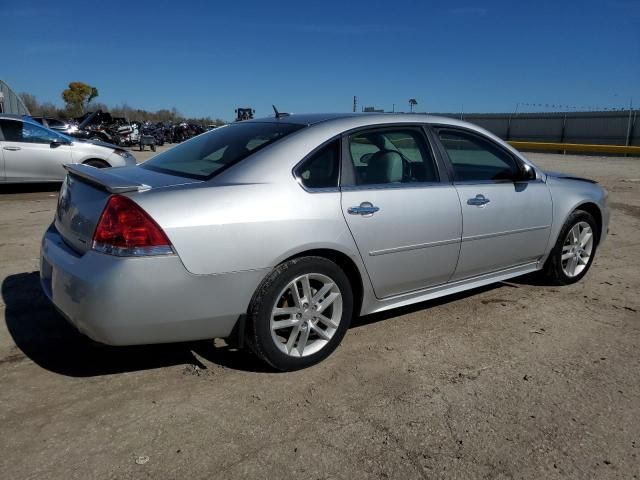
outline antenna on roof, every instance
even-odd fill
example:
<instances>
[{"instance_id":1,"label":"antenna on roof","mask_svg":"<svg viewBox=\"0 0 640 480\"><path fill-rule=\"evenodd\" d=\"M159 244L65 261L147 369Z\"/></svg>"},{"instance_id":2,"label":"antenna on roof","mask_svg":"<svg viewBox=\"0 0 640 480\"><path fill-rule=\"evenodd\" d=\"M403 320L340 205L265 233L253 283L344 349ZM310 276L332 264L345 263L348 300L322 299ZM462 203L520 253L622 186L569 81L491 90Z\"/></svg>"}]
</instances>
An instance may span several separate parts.
<instances>
[{"instance_id":1,"label":"antenna on roof","mask_svg":"<svg viewBox=\"0 0 640 480\"><path fill-rule=\"evenodd\" d=\"M275 118L279 118L286 117L290 115L289 113L281 112L278 111L275 105L272 105L275 115Z\"/></svg>"}]
</instances>

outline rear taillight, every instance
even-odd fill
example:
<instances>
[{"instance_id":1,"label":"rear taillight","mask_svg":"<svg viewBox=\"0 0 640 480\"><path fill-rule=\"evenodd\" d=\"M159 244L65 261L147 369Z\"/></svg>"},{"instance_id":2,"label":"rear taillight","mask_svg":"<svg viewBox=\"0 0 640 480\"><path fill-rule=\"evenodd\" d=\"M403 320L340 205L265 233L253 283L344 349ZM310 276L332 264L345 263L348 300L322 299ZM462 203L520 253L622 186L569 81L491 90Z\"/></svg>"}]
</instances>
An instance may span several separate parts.
<instances>
[{"instance_id":1,"label":"rear taillight","mask_svg":"<svg viewBox=\"0 0 640 480\"><path fill-rule=\"evenodd\" d=\"M158 224L138 205L127 197L119 195L113 195L109 199L101 215L93 236L92 248L102 253L120 256L166 255L174 253L170 242Z\"/></svg>"}]
</instances>

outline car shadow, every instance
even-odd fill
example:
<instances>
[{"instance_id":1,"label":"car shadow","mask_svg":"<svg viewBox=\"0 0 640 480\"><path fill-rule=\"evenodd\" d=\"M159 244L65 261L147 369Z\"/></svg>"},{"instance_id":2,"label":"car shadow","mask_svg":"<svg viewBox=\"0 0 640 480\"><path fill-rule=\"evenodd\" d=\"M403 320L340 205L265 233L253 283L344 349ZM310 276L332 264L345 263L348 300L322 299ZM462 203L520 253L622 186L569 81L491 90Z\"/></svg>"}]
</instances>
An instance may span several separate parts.
<instances>
[{"instance_id":1,"label":"car shadow","mask_svg":"<svg viewBox=\"0 0 640 480\"><path fill-rule=\"evenodd\" d=\"M72 377L89 377L153 369L178 365L195 366L206 371L207 366L198 358L226 368L243 371L266 373L277 373L257 358L247 349L240 350L223 342L205 341L122 347L113 347L95 343L72 327L55 309L41 290L38 272L24 273L8 276L2 284L1 293L5 308L5 319L8 330L15 344L24 355L43 368L56 373ZM518 288L517 283L503 282L411 305L357 318L352 321L351 328L357 328L465 298L506 286ZM16 361L16 354L11 354L6 359L0 358L0 364L10 361Z\"/></svg>"},{"instance_id":2,"label":"car shadow","mask_svg":"<svg viewBox=\"0 0 640 480\"><path fill-rule=\"evenodd\" d=\"M1 286L2 298L5 305L5 319L8 330L16 346L30 359L41 367L53 372L72 377L88 377L145 370L180 365L194 365L203 370L207 368L197 356L220 366L246 371L269 372L269 368L248 352L238 350L230 346L207 341L124 347L112 347L95 343L72 327L55 309L41 290L38 272L14 274L6 278ZM16 361L16 355L12 354L6 361ZM6 360L0 357L0 365Z\"/></svg>"},{"instance_id":3,"label":"car shadow","mask_svg":"<svg viewBox=\"0 0 640 480\"><path fill-rule=\"evenodd\" d=\"M491 291L501 287L506 287L519 288L511 283L500 282L449 295L442 297L388 310L381 312L359 317L352 320L351 328L358 328L397 317L434 307L477 295L481 293Z\"/></svg>"}]
</instances>

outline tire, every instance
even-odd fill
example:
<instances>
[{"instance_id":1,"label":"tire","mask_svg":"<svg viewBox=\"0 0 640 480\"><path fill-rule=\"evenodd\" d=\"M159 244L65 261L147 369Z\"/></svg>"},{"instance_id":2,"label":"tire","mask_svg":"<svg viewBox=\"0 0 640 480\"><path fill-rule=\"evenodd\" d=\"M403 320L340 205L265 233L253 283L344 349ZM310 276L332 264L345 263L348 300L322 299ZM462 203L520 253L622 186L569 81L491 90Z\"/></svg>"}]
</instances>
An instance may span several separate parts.
<instances>
[{"instance_id":1,"label":"tire","mask_svg":"<svg viewBox=\"0 0 640 480\"><path fill-rule=\"evenodd\" d=\"M88 160L83 163L87 165L97 168L107 168L111 166L106 162L102 160L96 159L91 159L93 160Z\"/></svg>"},{"instance_id":2,"label":"tire","mask_svg":"<svg viewBox=\"0 0 640 480\"><path fill-rule=\"evenodd\" d=\"M275 369L282 371L292 371L308 367L321 361L330 355L340 343L350 325L353 308L353 295L350 283L344 272L333 262L322 257L309 256L293 259L278 266L269 274L258 288L251 302L247 315L246 336L247 343L256 355ZM322 289L327 290L317 302L309 301L303 283L310 287L312 299ZM276 307L290 311L278 315L271 315ZM294 300L293 281L297 287L299 301ZM278 322L284 326L273 328ZM321 308L319 316L316 308Z\"/></svg>"},{"instance_id":3,"label":"tire","mask_svg":"<svg viewBox=\"0 0 640 480\"><path fill-rule=\"evenodd\" d=\"M592 264L595 257L599 235L599 228L593 216L588 212L576 209L567 219L545 264L542 274L552 283L558 285L566 285L576 283L584 277ZM584 238L579 238L577 246L573 235L577 233L580 237L584 234ZM590 228L590 237L586 238L588 233L586 226ZM585 258L585 253L588 253L588 258ZM563 260L562 256L570 258ZM572 273L574 262L575 266Z\"/></svg>"},{"instance_id":4,"label":"tire","mask_svg":"<svg viewBox=\"0 0 640 480\"><path fill-rule=\"evenodd\" d=\"M154 152L156 152L156 148L155 144L152 144L151 146L151 150Z\"/></svg>"}]
</instances>

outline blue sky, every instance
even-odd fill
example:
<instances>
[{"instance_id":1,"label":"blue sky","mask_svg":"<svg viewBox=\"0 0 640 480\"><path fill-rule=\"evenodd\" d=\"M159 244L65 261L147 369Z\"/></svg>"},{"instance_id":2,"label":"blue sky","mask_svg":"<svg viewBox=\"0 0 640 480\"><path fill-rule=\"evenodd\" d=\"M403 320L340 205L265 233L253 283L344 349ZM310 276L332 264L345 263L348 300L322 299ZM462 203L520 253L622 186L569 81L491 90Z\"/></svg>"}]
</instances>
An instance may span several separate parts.
<instances>
[{"instance_id":1,"label":"blue sky","mask_svg":"<svg viewBox=\"0 0 640 480\"><path fill-rule=\"evenodd\" d=\"M253 106L259 115L270 115L272 102L285 112L350 111L353 95L358 95L359 105L408 111L407 100L412 97L418 100L417 110L434 112L481 111L513 111L520 102L519 110L541 110L523 103L591 108L628 106L630 97L640 106L640 1L567 1L505 2L377 0L359 1L181 1L37 2L0 0L2 51L0 77L17 91L34 93L39 100L62 104L60 93L70 81L83 81L99 88L99 101L112 105L124 103L149 110L175 107L185 115L232 118L236 106Z\"/></svg>"}]
</instances>

